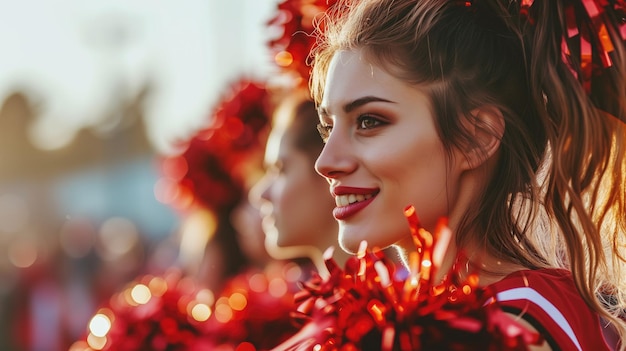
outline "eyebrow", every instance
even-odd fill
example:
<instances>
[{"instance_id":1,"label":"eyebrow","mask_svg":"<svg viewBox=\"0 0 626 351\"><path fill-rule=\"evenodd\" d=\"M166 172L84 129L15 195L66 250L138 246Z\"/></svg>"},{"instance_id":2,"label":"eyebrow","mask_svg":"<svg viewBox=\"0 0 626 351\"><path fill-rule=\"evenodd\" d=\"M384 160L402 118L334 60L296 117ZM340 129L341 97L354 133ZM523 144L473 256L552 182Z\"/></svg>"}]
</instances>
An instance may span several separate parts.
<instances>
[{"instance_id":1,"label":"eyebrow","mask_svg":"<svg viewBox=\"0 0 626 351\"><path fill-rule=\"evenodd\" d=\"M382 98L374 96L365 96L354 100L344 105L343 109L345 113L349 113L359 107L367 104L373 102L396 103L393 101ZM328 109L319 106L318 111L319 116L328 116L329 114Z\"/></svg>"}]
</instances>

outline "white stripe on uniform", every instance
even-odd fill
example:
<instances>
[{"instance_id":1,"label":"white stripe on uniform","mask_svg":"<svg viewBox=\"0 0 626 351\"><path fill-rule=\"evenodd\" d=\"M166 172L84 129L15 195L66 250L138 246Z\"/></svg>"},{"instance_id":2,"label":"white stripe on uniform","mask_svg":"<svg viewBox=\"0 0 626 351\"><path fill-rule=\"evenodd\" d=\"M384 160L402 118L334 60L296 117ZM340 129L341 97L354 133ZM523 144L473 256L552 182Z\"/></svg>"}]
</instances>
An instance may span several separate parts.
<instances>
[{"instance_id":1,"label":"white stripe on uniform","mask_svg":"<svg viewBox=\"0 0 626 351\"><path fill-rule=\"evenodd\" d=\"M503 291L496 294L496 299L499 301L527 300L533 303L545 311L548 316L557 324L576 346L579 351L583 351L569 323L563 315L554 305L535 290L529 287L521 287Z\"/></svg>"}]
</instances>

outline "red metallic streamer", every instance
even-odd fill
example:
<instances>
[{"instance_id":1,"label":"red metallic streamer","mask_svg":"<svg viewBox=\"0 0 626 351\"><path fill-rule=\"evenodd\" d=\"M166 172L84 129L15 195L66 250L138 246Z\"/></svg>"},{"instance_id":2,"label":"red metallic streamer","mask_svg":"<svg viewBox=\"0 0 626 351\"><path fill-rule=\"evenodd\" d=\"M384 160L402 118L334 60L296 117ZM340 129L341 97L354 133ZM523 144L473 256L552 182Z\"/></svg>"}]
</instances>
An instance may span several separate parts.
<instances>
[{"instance_id":1,"label":"red metallic streamer","mask_svg":"<svg viewBox=\"0 0 626 351\"><path fill-rule=\"evenodd\" d=\"M300 308L292 315L303 327L302 331L288 342L280 346L281 350L349 351L356 350L397 350L402 351L441 350L527 350L528 345L541 342L540 336L525 329L502 311L494 300L487 298L487 293L478 286L478 277L472 273L460 279L459 265L455 265L442 281L437 281L431 273L435 265L428 258L433 256L438 245L445 242L437 240L443 235L439 232L447 228L443 220L434 235L419 227L419 222L412 207L405 212L418 249L411 257L411 272L406 280L394 279L396 267L378 251L365 250L363 254L350 259L343 271L332 259L330 254L325 255L331 276L325 280L318 276L305 283L297 299ZM359 267L365 267L364 272L359 273Z\"/></svg>"}]
</instances>

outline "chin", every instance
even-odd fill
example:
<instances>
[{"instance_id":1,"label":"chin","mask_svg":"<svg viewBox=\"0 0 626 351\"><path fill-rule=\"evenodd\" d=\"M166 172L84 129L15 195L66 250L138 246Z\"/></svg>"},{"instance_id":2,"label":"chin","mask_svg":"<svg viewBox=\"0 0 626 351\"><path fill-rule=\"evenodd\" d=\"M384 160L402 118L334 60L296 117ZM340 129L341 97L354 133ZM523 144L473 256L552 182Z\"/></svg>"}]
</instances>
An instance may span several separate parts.
<instances>
[{"instance_id":1,"label":"chin","mask_svg":"<svg viewBox=\"0 0 626 351\"><path fill-rule=\"evenodd\" d=\"M387 248L395 244L399 241L411 235L407 223L387 223L390 225L384 226L350 226L340 227L338 239L340 247L345 251L352 254L357 254L362 241L366 241L368 249L371 250L374 248L383 249Z\"/></svg>"},{"instance_id":2,"label":"chin","mask_svg":"<svg viewBox=\"0 0 626 351\"><path fill-rule=\"evenodd\" d=\"M368 244L368 249L373 249L371 248L376 247L383 248L380 244L373 240L368 239L368 237L364 236L357 236L341 233L339 235L339 245L342 250L350 254L357 254L362 241L366 241Z\"/></svg>"},{"instance_id":3,"label":"chin","mask_svg":"<svg viewBox=\"0 0 626 351\"><path fill-rule=\"evenodd\" d=\"M289 239L282 238L279 236L276 241L277 246L281 248L287 248L294 245L293 244Z\"/></svg>"},{"instance_id":4,"label":"chin","mask_svg":"<svg viewBox=\"0 0 626 351\"><path fill-rule=\"evenodd\" d=\"M345 241L340 240L339 243L339 247L345 252L352 255L356 255L356 254L358 250L358 244L356 247L352 247L351 245L344 242Z\"/></svg>"}]
</instances>

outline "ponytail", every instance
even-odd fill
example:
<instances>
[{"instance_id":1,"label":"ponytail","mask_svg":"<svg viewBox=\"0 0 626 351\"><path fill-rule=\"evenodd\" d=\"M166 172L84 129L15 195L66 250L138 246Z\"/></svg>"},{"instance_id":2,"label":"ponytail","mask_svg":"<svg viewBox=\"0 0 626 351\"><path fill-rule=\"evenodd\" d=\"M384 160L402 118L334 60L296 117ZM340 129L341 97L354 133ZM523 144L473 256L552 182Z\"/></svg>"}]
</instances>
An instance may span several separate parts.
<instances>
[{"instance_id":1,"label":"ponytail","mask_svg":"<svg viewBox=\"0 0 626 351\"><path fill-rule=\"evenodd\" d=\"M546 179L544 204L548 215L553 218L561 233L567 252L568 263L580 293L589 305L614 322L622 338L626 338L626 325L618 319L626 307L626 196L624 123L626 119L626 66L624 42L626 34L624 1L562 0L536 0L531 6L526 0L521 15L528 14L524 45L528 48L528 70L531 92L536 104L546 106L538 110L544 122L551 151L547 160L549 172ZM610 302L605 302L597 297L609 295Z\"/></svg>"}]
</instances>

